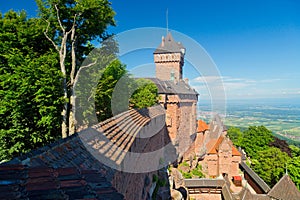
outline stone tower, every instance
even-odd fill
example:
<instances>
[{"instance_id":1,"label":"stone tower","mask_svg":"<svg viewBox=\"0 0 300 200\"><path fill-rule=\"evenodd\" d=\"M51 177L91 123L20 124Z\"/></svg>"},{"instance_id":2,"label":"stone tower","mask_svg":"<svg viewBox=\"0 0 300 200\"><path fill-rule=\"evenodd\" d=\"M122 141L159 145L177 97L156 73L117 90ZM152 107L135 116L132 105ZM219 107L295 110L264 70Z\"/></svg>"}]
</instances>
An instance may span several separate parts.
<instances>
[{"instance_id":1,"label":"stone tower","mask_svg":"<svg viewBox=\"0 0 300 200\"><path fill-rule=\"evenodd\" d=\"M198 93L187 83L189 82L183 80L182 70L184 63L185 49L181 43L175 42L170 32L167 36L162 38L162 42L154 52L154 60L156 67L156 78L149 78L157 85L160 98L159 103L165 108L166 114L166 125L170 139L177 150L179 160L190 146L192 135L196 133L196 123L197 115L196 111L198 98Z\"/></svg>"},{"instance_id":2,"label":"stone tower","mask_svg":"<svg viewBox=\"0 0 300 200\"><path fill-rule=\"evenodd\" d=\"M182 79L182 68L184 64L184 61L185 49L181 43L177 42L175 42L170 32L169 32L166 37L167 38L162 37L162 41L159 47L155 50L154 55L154 61L156 65L156 78L157 78L163 81L171 80L175 80L178 81Z\"/></svg>"}]
</instances>

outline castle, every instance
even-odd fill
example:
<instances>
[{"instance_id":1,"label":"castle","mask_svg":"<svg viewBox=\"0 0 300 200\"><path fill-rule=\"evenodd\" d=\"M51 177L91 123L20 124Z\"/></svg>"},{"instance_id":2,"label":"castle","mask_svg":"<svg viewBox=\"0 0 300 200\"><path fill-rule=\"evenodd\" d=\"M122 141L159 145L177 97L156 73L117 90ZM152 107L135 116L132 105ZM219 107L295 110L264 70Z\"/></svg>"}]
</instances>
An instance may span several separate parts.
<instances>
[{"instance_id":1,"label":"castle","mask_svg":"<svg viewBox=\"0 0 300 200\"><path fill-rule=\"evenodd\" d=\"M154 52L154 62L156 66L156 78L150 79L157 85L160 98L159 103L166 109L166 124L169 135L175 147L177 147L178 159L192 157L196 156L200 157L204 155L199 155L199 151L201 151L205 154L203 163L206 174L210 177L217 177L221 174L226 174L230 177L237 176L241 159L241 155L226 136L226 132L220 118L217 115L211 123L211 131L206 133L197 131L197 124L200 129L200 125L197 122L197 111L198 94L188 83L187 79L183 79L183 72L184 58L186 50L182 44L174 40L171 33L169 32L166 37L162 37L161 43ZM194 136L194 141L190 139Z\"/></svg>"},{"instance_id":2,"label":"castle","mask_svg":"<svg viewBox=\"0 0 300 200\"><path fill-rule=\"evenodd\" d=\"M184 62L185 49L182 44L175 42L170 32L153 53L156 66L156 78L149 78L157 85L160 98L159 105L139 110L128 110L68 137L23 155L0 165L0 199L112 199L117 200L126 199L130 200L167 199L186 199L190 197L195 199L226 200L256 199L277 200L295 200L300 199L300 193L289 177L285 175L272 189L253 171L244 163L244 154L233 146L231 141L226 135L227 130L217 115L209 125L202 121L197 121L196 110L198 98L198 93L189 86L187 80L183 80L182 74ZM189 179L183 179L177 169L167 172L166 166L158 167L162 164L160 159L133 156L135 152L144 153L153 152L171 143L173 148L157 156L175 153L178 161L191 160L191 165L202 164L205 178ZM140 167L146 170L138 173L129 170ZM154 170L146 169L149 165L154 163L158 168ZM171 176L177 173L176 177Z\"/></svg>"}]
</instances>

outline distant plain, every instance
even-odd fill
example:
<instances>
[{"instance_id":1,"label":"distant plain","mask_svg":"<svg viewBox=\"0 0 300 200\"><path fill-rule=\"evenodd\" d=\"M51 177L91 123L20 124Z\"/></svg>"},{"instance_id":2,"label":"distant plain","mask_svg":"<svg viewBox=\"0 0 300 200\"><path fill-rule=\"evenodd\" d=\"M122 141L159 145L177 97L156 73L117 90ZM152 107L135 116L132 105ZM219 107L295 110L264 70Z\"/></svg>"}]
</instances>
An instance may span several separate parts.
<instances>
[{"instance_id":1,"label":"distant plain","mask_svg":"<svg viewBox=\"0 0 300 200\"><path fill-rule=\"evenodd\" d=\"M268 101L264 100L242 101L228 101L226 104L226 115L221 115L224 121L225 125L229 127L232 126L243 128L246 128L250 126L258 126L262 125L266 127L270 130L275 134L288 138L295 141L300 141L300 102L294 99L290 100L285 99L283 100L274 100ZM202 119L208 122L215 113L211 111L211 106L208 102L204 102L198 104L198 118Z\"/></svg>"}]
</instances>

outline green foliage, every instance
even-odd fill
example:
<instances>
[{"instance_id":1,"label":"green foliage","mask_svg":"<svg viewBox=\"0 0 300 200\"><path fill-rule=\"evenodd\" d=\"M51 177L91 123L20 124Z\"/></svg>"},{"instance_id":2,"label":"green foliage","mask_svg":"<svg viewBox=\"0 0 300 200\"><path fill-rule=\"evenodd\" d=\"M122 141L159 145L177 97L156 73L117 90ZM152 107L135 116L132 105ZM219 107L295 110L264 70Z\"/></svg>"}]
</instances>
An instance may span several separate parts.
<instances>
[{"instance_id":1,"label":"green foliage","mask_svg":"<svg viewBox=\"0 0 300 200\"><path fill-rule=\"evenodd\" d=\"M252 164L247 163L264 181L272 187L273 185L277 183L284 174L287 168L289 175L300 191L300 148L293 145L287 146L286 142L285 142L273 137L271 132L262 126L258 127L250 127L242 132L240 129L234 128L230 128L228 131L228 135L232 140L234 144L243 148L251 159ZM291 152L292 158L287 154Z\"/></svg>"},{"instance_id":2,"label":"green foliage","mask_svg":"<svg viewBox=\"0 0 300 200\"><path fill-rule=\"evenodd\" d=\"M107 38L106 30L108 26L115 25L114 18L115 12L112 10L110 1L105 0L36 0L41 18L42 18L50 22L50 26L51 32L56 34L51 35L55 41L59 41L61 38L61 33L57 17L57 9L56 11L55 6L58 8L59 16L63 27L68 31L70 30L73 24L75 24L76 30L76 52L78 61L82 61L84 59L84 55L87 55L93 46L89 46L90 42L94 40L102 40L103 38ZM72 41L68 41L69 45Z\"/></svg>"},{"instance_id":3,"label":"green foliage","mask_svg":"<svg viewBox=\"0 0 300 200\"><path fill-rule=\"evenodd\" d=\"M151 182L157 182L158 181L158 177L155 173L153 176L153 181Z\"/></svg>"},{"instance_id":4,"label":"green foliage","mask_svg":"<svg viewBox=\"0 0 300 200\"><path fill-rule=\"evenodd\" d=\"M271 147L269 148L258 152L257 157L257 158L252 160L252 164L251 168L265 181L268 185L273 186L277 183L284 174L285 172L286 164L289 162L290 158L285 152L281 152L279 148Z\"/></svg>"},{"instance_id":5,"label":"green foliage","mask_svg":"<svg viewBox=\"0 0 300 200\"><path fill-rule=\"evenodd\" d=\"M132 95L130 99L130 104L131 104L133 108L141 109L142 108L150 107L154 105L158 102L158 89L157 87L152 81L144 79L139 79L137 80L136 81L136 85L137 89L135 91Z\"/></svg>"},{"instance_id":6,"label":"green foliage","mask_svg":"<svg viewBox=\"0 0 300 200\"><path fill-rule=\"evenodd\" d=\"M300 191L300 188L300 154L300 148L296 146L292 145L288 146L290 147L292 155L292 160L291 158L288 164L288 173L295 184Z\"/></svg>"},{"instance_id":7,"label":"green foliage","mask_svg":"<svg viewBox=\"0 0 300 200\"><path fill-rule=\"evenodd\" d=\"M85 127L93 125L98 123L97 117L103 117L99 119L101 120L105 119L111 115L111 111L109 115L105 116L101 111L105 112L111 108L107 109L105 108L111 105L109 103L112 95L111 91L107 91L110 87L114 87L116 83L107 82L105 78L113 76L114 70L121 71L126 71L125 66L116 60L116 54L118 50L117 44L113 37L111 37L101 42L101 48L95 48L84 61L83 65L90 65L89 67L85 67L80 69L77 75L77 80L74 86L74 91L76 95L75 103L76 107L75 117L76 117L78 127ZM95 116L95 109L97 112L97 116Z\"/></svg>"},{"instance_id":8,"label":"green foliage","mask_svg":"<svg viewBox=\"0 0 300 200\"><path fill-rule=\"evenodd\" d=\"M159 187L163 187L166 186L167 182L166 184L166 180L162 179L158 179L158 182L157 183Z\"/></svg>"},{"instance_id":9,"label":"green foliage","mask_svg":"<svg viewBox=\"0 0 300 200\"><path fill-rule=\"evenodd\" d=\"M95 106L97 114L98 121L102 121L113 116L111 105L112 96L116 85L119 80L124 76L127 76L127 73L126 66L122 64L119 60L115 60L105 68L100 79L99 80L96 90L95 95ZM126 96L122 97L126 99Z\"/></svg>"},{"instance_id":10,"label":"green foliage","mask_svg":"<svg viewBox=\"0 0 300 200\"><path fill-rule=\"evenodd\" d=\"M60 113L60 109L62 106L62 96L60 80L61 76L59 69L57 54L53 52L52 46L48 41L44 39L43 31L44 27L39 19L27 19L24 10L19 14L13 11L8 11L0 21L0 42L0 60L0 160L7 160L33 149L44 145L58 138L61 118Z\"/></svg>"},{"instance_id":11,"label":"green foliage","mask_svg":"<svg viewBox=\"0 0 300 200\"><path fill-rule=\"evenodd\" d=\"M191 173L198 178L204 178L205 177L203 173L202 172L202 166L198 164L197 167L192 170Z\"/></svg>"},{"instance_id":12,"label":"green foliage","mask_svg":"<svg viewBox=\"0 0 300 200\"><path fill-rule=\"evenodd\" d=\"M231 128L228 130L228 134L231 139L232 136L232 140L234 144L234 145L242 147L247 153L251 158L256 158L259 151L265 150L269 148L269 144L274 141L274 138L271 131L266 128L267 127L261 126L250 126L249 128L242 132L236 128Z\"/></svg>"},{"instance_id":13,"label":"green foliage","mask_svg":"<svg viewBox=\"0 0 300 200\"><path fill-rule=\"evenodd\" d=\"M98 121L102 121L113 116L113 114L117 114L124 111L128 110L130 106L134 108L139 109L152 106L157 103L158 96L157 89L156 85L149 80L141 79L135 79L131 78L127 70L125 65L118 60L114 60L103 71L98 83L95 94L95 106L97 114ZM113 106L118 109L112 110L112 104L114 104Z\"/></svg>"},{"instance_id":14,"label":"green foliage","mask_svg":"<svg viewBox=\"0 0 300 200\"><path fill-rule=\"evenodd\" d=\"M294 145L291 145L289 146L291 150L292 157L300 157L300 148Z\"/></svg>"},{"instance_id":15,"label":"green foliage","mask_svg":"<svg viewBox=\"0 0 300 200\"><path fill-rule=\"evenodd\" d=\"M93 41L98 40L99 42L108 37L106 30L108 26L115 25L113 18L115 14L111 7L111 3L106 0L36 0L39 10L39 14L47 28L44 28L46 39L52 43L59 55L59 61L61 70L63 77L61 81L65 99L65 103L62 110L62 136L66 137L71 134L73 134L77 125L73 116L78 111L75 111L75 97L74 86L77 73L82 64L87 56L94 47L91 43ZM91 115L91 110L87 109L83 115L87 120ZM85 122L79 122L83 125L93 123L88 120Z\"/></svg>"},{"instance_id":16,"label":"green foliage","mask_svg":"<svg viewBox=\"0 0 300 200\"><path fill-rule=\"evenodd\" d=\"M258 151L262 151L268 149L269 147L269 143L273 141L274 141L274 139L271 131L266 128L267 127L261 126L250 126L249 128L244 131L242 142L242 146L251 158L252 157L257 157L256 155Z\"/></svg>"},{"instance_id":17,"label":"green foliage","mask_svg":"<svg viewBox=\"0 0 300 200\"><path fill-rule=\"evenodd\" d=\"M288 169L288 173L292 180L295 184L298 189L300 190L300 169L299 171L300 167L300 156L296 156L298 157L292 157L294 158L289 160L291 161L289 161L287 171Z\"/></svg>"},{"instance_id":18,"label":"green foliage","mask_svg":"<svg viewBox=\"0 0 300 200\"><path fill-rule=\"evenodd\" d=\"M186 179L197 178L201 178L205 177L203 173L202 172L202 166L198 164L195 169L190 170L190 168L189 164L185 161L181 163L180 163L178 168L180 169L179 170L182 174L182 176ZM180 168L185 168L189 170L184 171L181 169Z\"/></svg>"},{"instance_id":19,"label":"green foliage","mask_svg":"<svg viewBox=\"0 0 300 200\"><path fill-rule=\"evenodd\" d=\"M227 132L228 132L228 135L233 143L234 143L235 146L242 146L243 133L242 133L241 129L234 127L230 127Z\"/></svg>"},{"instance_id":20,"label":"green foliage","mask_svg":"<svg viewBox=\"0 0 300 200\"><path fill-rule=\"evenodd\" d=\"M189 167L189 164L185 161L183 161L183 162L178 165L181 166Z\"/></svg>"},{"instance_id":21,"label":"green foliage","mask_svg":"<svg viewBox=\"0 0 300 200\"><path fill-rule=\"evenodd\" d=\"M181 172L183 177L186 179L191 179L192 178L192 174L188 172Z\"/></svg>"},{"instance_id":22,"label":"green foliage","mask_svg":"<svg viewBox=\"0 0 300 200\"><path fill-rule=\"evenodd\" d=\"M157 178L159 177L155 174L153 176L153 181L152 181L153 183L156 182L156 187L155 187L153 192L152 197L153 200L156 199L157 194L160 187L163 187L167 185L167 181L164 179Z\"/></svg>"}]
</instances>

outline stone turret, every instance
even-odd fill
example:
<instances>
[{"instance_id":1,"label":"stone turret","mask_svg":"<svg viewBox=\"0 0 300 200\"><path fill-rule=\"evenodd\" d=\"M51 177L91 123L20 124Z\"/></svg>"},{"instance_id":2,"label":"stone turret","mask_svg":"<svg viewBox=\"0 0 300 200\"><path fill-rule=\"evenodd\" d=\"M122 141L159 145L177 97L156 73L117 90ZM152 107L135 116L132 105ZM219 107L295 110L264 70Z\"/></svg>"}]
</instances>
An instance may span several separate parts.
<instances>
[{"instance_id":1,"label":"stone turret","mask_svg":"<svg viewBox=\"0 0 300 200\"><path fill-rule=\"evenodd\" d=\"M178 82L178 81L182 79L182 70L184 63L185 48L183 46L180 42L175 42L172 36L169 32L166 38L162 37L162 41L158 48L154 51L154 61L156 65L156 77L161 80L165 81L170 80L174 80Z\"/></svg>"}]
</instances>

